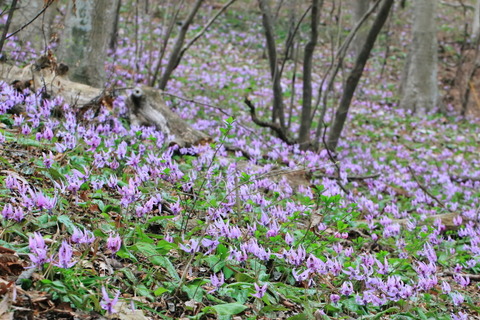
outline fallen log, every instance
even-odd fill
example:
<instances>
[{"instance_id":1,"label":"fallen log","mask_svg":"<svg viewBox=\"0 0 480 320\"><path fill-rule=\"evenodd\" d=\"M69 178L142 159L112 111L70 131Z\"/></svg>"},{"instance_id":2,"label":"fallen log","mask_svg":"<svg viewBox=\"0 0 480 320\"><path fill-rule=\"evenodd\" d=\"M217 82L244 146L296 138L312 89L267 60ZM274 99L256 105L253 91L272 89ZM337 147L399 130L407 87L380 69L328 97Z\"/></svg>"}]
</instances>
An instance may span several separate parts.
<instances>
[{"instance_id":1,"label":"fallen log","mask_svg":"<svg viewBox=\"0 0 480 320\"><path fill-rule=\"evenodd\" d=\"M57 65L55 61L48 56L45 63L37 63L21 68L5 63L0 63L0 80L12 84L18 83L27 84L33 90L44 88L46 96L61 96L64 102L76 107L81 115L88 106L101 104L106 90L71 81L65 73L63 68L59 68L62 64ZM129 109L129 121L134 125L154 126L168 137L173 137L169 144L176 144L183 147L209 142L211 138L204 133L191 127L188 123L168 108L162 96L161 91L150 87L134 88L132 93L126 98L126 104Z\"/></svg>"},{"instance_id":2,"label":"fallen log","mask_svg":"<svg viewBox=\"0 0 480 320\"><path fill-rule=\"evenodd\" d=\"M144 86L135 88L128 98L126 102L130 113L129 116L131 123L137 125L154 126L168 136L175 135L175 139L171 143L176 144L182 147L210 142L211 140L206 134L189 126L185 121L167 107L159 90L149 87Z\"/></svg>"}]
</instances>

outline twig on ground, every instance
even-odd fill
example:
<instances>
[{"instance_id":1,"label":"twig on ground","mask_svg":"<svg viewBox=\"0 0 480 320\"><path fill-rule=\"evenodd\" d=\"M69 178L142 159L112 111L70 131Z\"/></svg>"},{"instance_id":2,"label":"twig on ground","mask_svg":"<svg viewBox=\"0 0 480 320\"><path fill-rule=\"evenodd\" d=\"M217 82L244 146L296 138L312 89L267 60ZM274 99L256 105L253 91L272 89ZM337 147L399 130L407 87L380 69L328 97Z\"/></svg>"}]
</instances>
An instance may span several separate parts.
<instances>
[{"instance_id":1,"label":"twig on ground","mask_svg":"<svg viewBox=\"0 0 480 320\"><path fill-rule=\"evenodd\" d=\"M475 182L480 181L480 177L476 177L462 176L450 175L450 177L453 181L454 180L462 182L473 181Z\"/></svg>"},{"instance_id":2,"label":"twig on ground","mask_svg":"<svg viewBox=\"0 0 480 320\"><path fill-rule=\"evenodd\" d=\"M444 271L443 274L444 275L452 276L457 275L459 275L463 277L467 277L471 280L478 281L480 281L480 275L472 274L463 274L456 272L448 271Z\"/></svg>"},{"instance_id":3,"label":"twig on ground","mask_svg":"<svg viewBox=\"0 0 480 320\"><path fill-rule=\"evenodd\" d=\"M370 179L374 179L379 177L380 175L380 173L374 173L376 174L372 174L363 176L347 176L346 180L347 179L349 181L354 181ZM340 176L329 175L320 173L313 173L313 177L320 177L337 180L341 179Z\"/></svg>"},{"instance_id":4,"label":"twig on ground","mask_svg":"<svg viewBox=\"0 0 480 320\"><path fill-rule=\"evenodd\" d=\"M447 209L445 205L435 196L430 192L428 190L425 186L421 184L419 180L417 178L415 173L411 167L409 166L407 166L407 167L413 178L421 190L423 191L430 197L434 200L443 208Z\"/></svg>"},{"instance_id":5,"label":"twig on ground","mask_svg":"<svg viewBox=\"0 0 480 320\"><path fill-rule=\"evenodd\" d=\"M225 149L228 151L230 151L235 152L240 151L245 158L249 160L254 159L254 158L250 153L243 149L238 147L231 146L225 145Z\"/></svg>"}]
</instances>

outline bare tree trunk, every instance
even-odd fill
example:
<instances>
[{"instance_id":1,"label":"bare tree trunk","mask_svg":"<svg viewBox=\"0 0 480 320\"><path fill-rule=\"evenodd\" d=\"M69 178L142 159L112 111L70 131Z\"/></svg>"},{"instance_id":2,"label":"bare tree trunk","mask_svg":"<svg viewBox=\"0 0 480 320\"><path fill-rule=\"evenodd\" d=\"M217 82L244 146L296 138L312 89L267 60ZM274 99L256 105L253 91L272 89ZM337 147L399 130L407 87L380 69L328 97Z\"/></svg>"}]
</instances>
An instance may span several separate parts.
<instances>
[{"instance_id":1,"label":"bare tree trunk","mask_svg":"<svg viewBox=\"0 0 480 320\"><path fill-rule=\"evenodd\" d=\"M12 19L17 5L17 0L12 0L12 2L9 9L8 14L7 20L3 30L2 35L0 39L0 57L1 55L8 31L9 30Z\"/></svg>"},{"instance_id":2,"label":"bare tree trunk","mask_svg":"<svg viewBox=\"0 0 480 320\"><path fill-rule=\"evenodd\" d=\"M472 28L472 33L471 38L473 39L477 39L477 38L480 34L480 0L476 0L474 14Z\"/></svg>"},{"instance_id":3,"label":"bare tree trunk","mask_svg":"<svg viewBox=\"0 0 480 320\"><path fill-rule=\"evenodd\" d=\"M258 0L260 9L262 13L262 19L266 40L268 56L273 86L273 91L274 97L272 115L272 121L274 124L278 118L279 120L281 129L285 131L286 130L285 123L285 118L283 98L283 93L280 80L281 76L278 66L276 43L275 42L272 16L270 8L266 0Z\"/></svg>"},{"instance_id":4,"label":"bare tree trunk","mask_svg":"<svg viewBox=\"0 0 480 320\"><path fill-rule=\"evenodd\" d=\"M71 78L76 81L98 87L103 87L106 80L105 65L105 56L114 31L115 15L117 11L118 0L84 0L82 1L76 1L76 12L73 11L74 2L69 2L64 32L62 36L58 51L59 59L68 64L71 68Z\"/></svg>"},{"instance_id":5,"label":"bare tree trunk","mask_svg":"<svg viewBox=\"0 0 480 320\"><path fill-rule=\"evenodd\" d=\"M159 82L159 89L164 90L175 68L178 66L180 54L184 43L186 34L194 18L198 12L203 0L197 0L193 6L187 18L182 24L181 29L178 35L173 49L170 56L166 67Z\"/></svg>"},{"instance_id":6,"label":"bare tree trunk","mask_svg":"<svg viewBox=\"0 0 480 320\"><path fill-rule=\"evenodd\" d=\"M370 0L356 0L352 1L353 7L353 25L354 25L363 18L364 14L368 11L369 7ZM362 47L366 37L368 31L365 26L360 29L355 36L351 45L354 56L357 56Z\"/></svg>"},{"instance_id":7,"label":"bare tree trunk","mask_svg":"<svg viewBox=\"0 0 480 320\"><path fill-rule=\"evenodd\" d=\"M112 35L110 39L109 47L112 51L113 50L116 48L118 39L118 27L120 15L120 11L122 3L122 0L118 0L117 2L117 6L116 11L114 18L114 22L113 26Z\"/></svg>"},{"instance_id":8,"label":"bare tree trunk","mask_svg":"<svg viewBox=\"0 0 480 320\"><path fill-rule=\"evenodd\" d=\"M337 109L333 125L330 130L326 148L334 151L336 148L344 126L350 106L355 90L362 75L364 68L377 37L387 19L394 0L382 0L382 3L378 13L367 35L363 48L359 53L354 66L346 82L338 109Z\"/></svg>"},{"instance_id":9,"label":"bare tree trunk","mask_svg":"<svg viewBox=\"0 0 480 320\"><path fill-rule=\"evenodd\" d=\"M318 37L318 26L321 6L323 5L323 1L317 0L312 0L311 25L311 37L305 48L304 57L303 80L303 98L301 120L299 134L299 143L302 149L308 148L310 141L310 132L312 121L312 69L313 55Z\"/></svg>"},{"instance_id":10,"label":"bare tree trunk","mask_svg":"<svg viewBox=\"0 0 480 320\"><path fill-rule=\"evenodd\" d=\"M402 82L400 107L421 115L430 111L437 106L438 100L437 65L437 40L435 22L435 14L436 0L415 0L413 31L413 37Z\"/></svg>"}]
</instances>

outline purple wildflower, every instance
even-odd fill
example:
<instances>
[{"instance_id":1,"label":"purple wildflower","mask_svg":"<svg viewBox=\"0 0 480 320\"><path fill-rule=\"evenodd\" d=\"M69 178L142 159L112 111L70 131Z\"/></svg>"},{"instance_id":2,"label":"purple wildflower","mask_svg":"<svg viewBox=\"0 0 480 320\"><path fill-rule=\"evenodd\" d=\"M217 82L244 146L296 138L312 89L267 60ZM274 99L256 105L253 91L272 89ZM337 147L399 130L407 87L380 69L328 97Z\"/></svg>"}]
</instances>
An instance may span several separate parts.
<instances>
[{"instance_id":1,"label":"purple wildflower","mask_svg":"<svg viewBox=\"0 0 480 320\"><path fill-rule=\"evenodd\" d=\"M331 296L330 294L330 299L332 303L336 305L340 299L340 296L336 294L332 294Z\"/></svg>"},{"instance_id":2,"label":"purple wildflower","mask_svg":"<svg viewBox=\"0 0 480 320\"><path fill-rule=\"evenodd\" d=\"M47 253L48 247L47 247L43 238L41 234L36 231L33 236L29 237L29 247L31 254L29 254L30 260L32 261L33 265L40 268L42 265L51 261L51 259L47 257Z\"/></svg>"},{"instance_id":3,"label":"purple wildflower","mask_svg":"<svg viewBox=\"0 0 480 320\"><path fill-rule=\"evenodd\" d=\"M60 246L58 257L58 263L53 264L61 268L67 269L71 267L76 264L76 261L72 261L73 251L71 247L66 241L62 241L61 248Z\"/></svg>"},{"instance_id":4,"label":"purple wildflower","mask_svg":"<svg viewBox=\"0 0 480 320\"><path fill-rule=\"evenodd\" d=\"M122 243L120 236L117 234L114 236L110 235L108 239L107 240L107 249L113 254L114 254L119 251L120 248Z\"/></svg>"},{"instance_id":5,"label":"purple wildflower","mask_svg":"<svg viewBox=\"0 0 480 320\"><path fill-rule=\"evenodd\" d=\"M210 278L211 282L211 284L215 287L207 293L212 293L222 286L224 283L224 275L221 271L218 278L216 274L212 274Z\"/></svg>"},{"instance_id":6,"label":"purple wildflower","mask_svg":"<svg viewBox=\"0 0 480 320\"><path fill-rule=\"evenodd\" d=\"M112 300L109 296L104 286L102 286L102 299L100 303L102 309L106 310L108 314L112 314L116 312L117 312L114 308L118 301L118 299L120 295L120 291L117 290L117 291L114 298Z\"/></svg>"},{"instance_id":7,"label":"purple wildflower","mask_svg":"<svg viewBox=\"0 0 480 320\"><path fill-rule=\"evenodd\" d=\"M349 281L347 281L343 283L341 288L340 291L341 294L346 296L350 296L353 292L353 286L351 282Z\"/></svg>"},{"instance_id":8,"label":"purple wildflower","mask_svg":"<svg viewBox=\"0 0 480 320\"><path fill-rule=\"evenodd\" d=\"M268 285L266 284L265 284L261 287L256 283L254 284L256 292L255 294L252 294L252 296L260 299L265 295Z\"/></svg>"}]
</instances>

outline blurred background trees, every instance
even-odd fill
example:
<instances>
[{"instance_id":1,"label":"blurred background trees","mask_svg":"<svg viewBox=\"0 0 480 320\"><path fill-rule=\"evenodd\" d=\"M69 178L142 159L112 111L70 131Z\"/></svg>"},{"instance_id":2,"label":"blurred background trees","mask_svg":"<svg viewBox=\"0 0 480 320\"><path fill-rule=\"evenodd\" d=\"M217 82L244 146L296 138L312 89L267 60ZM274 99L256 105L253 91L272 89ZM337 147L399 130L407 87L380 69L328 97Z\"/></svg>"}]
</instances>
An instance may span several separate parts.
<instances>
[{"instance_id":1,"label":"blurred background trees","mask_svg":"<svg viewBox=\"0 0 480 320\"><path fill-rule=\"evenodd\" d=\"M357 86L362 86L362 74L370 59L372 50L384 50L384 59L379 81L381 85L385 64L394 63L404 72L394 88L387 88L393 95L392 101L399 107L421 115L444 110L444 99L439 76L441 65L437 56L447 48L438 45L438 30L436 26L440 6L447 6L462 11L465 17L464 24L447 26L463 31L465 37L452 41L462 42L456 77L457 90L450 99L461 106L461 113L466 114L475 94L472 84L477 71L477 61L480 32L480 0L439 2L434 0L391 1L383 0L359 0L348 2L337 0L312 0L300 2L293 0L222 0L218 1L196 0L111 0L46 1L45 0L18 1L5 41L15 32L16 41L35 51L40 55L51 49L59 60L70 65L70 79L99 87L107 86L109 78L104 64L119 42L118 32L125 32L126 28L134 32L135 57L145 49L151 52L149 61L137 61L134 72L147 74L142 81L151 86L168 91L170 79L175 78L175 69L183 63L194 43L206 35L218 37L222 34L208 34L224 13L241 15L240 23L261 25L263 32L253 35L263 44L258 61L270 75L272 95L265 110L255 109L268 118L261 123L290 144L298 143L302 149L336 149L353 98L357 92ZM408 40L408 52L405 45L390 42L393 28ZM0 0L3 21L7 21L12 0ZM395 20L402 11L412 19L401 26L395 25ZM140 34L140 25L146 23L151 31ZM248 102L254 109L259 101L253 99ZM149 43L148 50L141 43Z\"/></svg>"}]
</instances>

